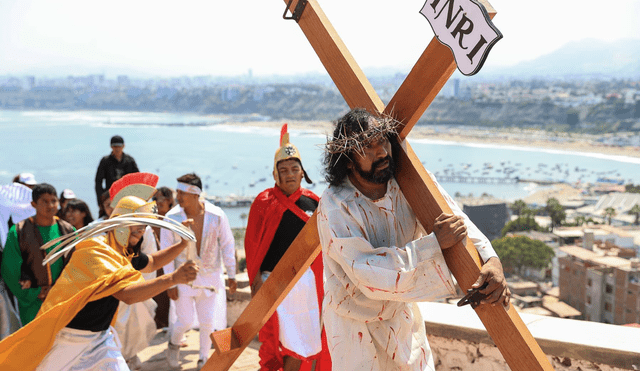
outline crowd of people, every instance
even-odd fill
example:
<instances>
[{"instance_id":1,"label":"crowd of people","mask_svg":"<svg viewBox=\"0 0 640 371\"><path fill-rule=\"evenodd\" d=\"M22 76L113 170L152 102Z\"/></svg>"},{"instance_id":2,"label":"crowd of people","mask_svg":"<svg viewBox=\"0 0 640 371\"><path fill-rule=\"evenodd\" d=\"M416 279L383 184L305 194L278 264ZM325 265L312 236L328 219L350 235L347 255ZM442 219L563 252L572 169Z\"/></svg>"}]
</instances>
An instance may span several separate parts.
<instances>
[{"instance_id":1,"label":"crowd of people","mask_svg":"<svg viewBox=\"0 0 640 371\"><path fill-rule=\"evenodd\" d=\"M175 189L156 187L158 176L140 172L133 158L124 152L124 138L115 135L110 143L113 152L101 159L94 184L100 211L95 221L86 203L67 188L58 194L52 185L36 182L32 174L19 174L12 185L0 187L0 235L3 248L0 273L0 362L5 370L128 370L142 367L137 354L148 345L159 327L169 331L166 356L169 367L179 369L185 332L197 326L200 334L198 370L206 363L211 351L210 333L227 328L225 276L231 293L236 290L236 266L233 234L224 211L201 197L202 181L194 172L178 177ZM261 192L251 205L244 244L252 296L257 294L315 211L322 251L260 331L260 370L435 370L421 315L414 303L455 295L455 286L441 251L467 238L473 243L484 263L474 287L486 296L481 303L508 306L510 296L499 259L488 240L436 182L454 214L441 214L429 229L421 226L394 178L398 148L395 120L356 108L336 121L333 136L328 139L324 161L326 180L330 185L320 197L302 186L302 179L311 184L298 149L290 141L286 123L283 127L273 166L274 186Z\"/></svg>"},{"instance_id":2,"label":"crowd of people","mask_svg":"<svg viewBox=\"0 0 640 371\"><path fill-rule=\"evenodd\" d=\"M201 344L199 368L206 362L211 348L210 332L227 328L226 301L223 264L229 278L231 292L235 292L235 244L227 217L221 209L201 198L202 181L194 172L178 178L176 190L166 187L153 188L153 193L140 196L141 179L148 178L147 173L140 173L134 159L123 152L124 139L117 135L111 138L112 153L101 159L96 175L96 190L98 198L99 214L95 221L86 202L78 198L72 189L64 189L59 195L53 185L37 182L33 174L23 173L16 176L13 183L0 189L2 202L0 206L3 228L0 243L2 250L0 265L0 339L6 338L44 314L42 309L47 300L49 292L70 262L73 252L54 262L45 262L45 256L56 249L57 243L42 251L42 246L67 234L95 230L118 211L118 202L122 197L114 187L119 181L145 202L153 202L151 212L188 225L198 237L192 251L188 251L186 242L176 256L162 264L155 263L150 270L149 262L156 253L172 250L183 243L183 236L169 229L148 226L134 245L122 240L118 243L125 248L125 256L132 256L132 266L141 271L143 279L150 281L162 276L173 277L187 264L197 260L198 278L193 282L176 282L150 298L130 303L115 299L105 302L101 299L87 303L57 335L69 329L93 332L111 332L121 345L120 354L128 369L140 369L141 363L137 353L147 347L159 328L172 331L168 351L168 360L171 367L179 368L179 350L174 350L173 343L179 348L185 345L184 333L194 327L199 327ZM87 364L82 357L70 359L68 364L61 363L59 351L55 356L48 355L37 368L42 370L81 369L77 364ZM99 316L105 305L113 307L112 316ZM114 366L123 362L116 355ZM197 320L194 315L194 307L197 312ZM64 333L68 337L75 334Z\"/></svg>"}]
</instances>

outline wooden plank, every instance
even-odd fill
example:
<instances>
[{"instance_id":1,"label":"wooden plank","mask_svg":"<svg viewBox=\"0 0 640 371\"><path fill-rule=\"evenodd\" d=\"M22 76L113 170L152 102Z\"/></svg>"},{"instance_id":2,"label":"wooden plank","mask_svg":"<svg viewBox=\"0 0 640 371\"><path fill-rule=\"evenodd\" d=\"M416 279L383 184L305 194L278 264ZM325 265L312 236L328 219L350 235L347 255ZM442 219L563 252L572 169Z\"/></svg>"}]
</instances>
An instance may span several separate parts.
<instances>
[{"instance_id":1,"label":"wooden plank","mask_svg":"<svg viewBox=\"0 0 640 371\"><path fill-rule=\"evenodd\" d=\"M475 309L479 317L509 366L512 370L523 371L554 370L544 353L516 311L512 304L508 310L501 306L481 305ZM396 175L396 179L409 203L412 207L418 219L426 229L431 229L437 216L442 212L452 213L448 205L406 140L402 145L403 149L397 159L398 166ZM469 289L479 276L481 260L472 242L467 237L465 241L443 251L447 265L463 290Z\"/></svg>"},{"instance_id":2,"label":"wooden plank","mask_svg":"<svg viewBox=\"0 0 640 371\"><path fill-rule=\"evenodd\" d=\"M363 107L372 112L383 112L383 104L333 28L315 0L310 0L300 20L299 25L350 107ZM450 51L436 41L431 42L389 106L387 111L406 124L401 133L401 139L405 137L453 72L450 60L440 54L450 55ZM297 264L295 258L292 262L281 262L272 274L282 275L280 284L273 282L274 288L269 288L270 295L261 296L259 292L230 331L226 330L212 335L218 349L205 366L205 370L227 370L272 313L300 276L300 271L287 278L287 268L277 269L285 264ZM551 365L512 306L508 312L501 306L495 307L483 305L475 310L513 371L552 370ZM448 210L448 206L408 144L404 143L404 150L399 157L396 178L419 220L426 226L432 226L434 220L441 211ZM478 276L481 263L475 248L467 241L445 251L447 262L462 288L469 288ZM297 237L314 240L315 246L299 246L295 241L285 256L296 255L302 260L308 254L319 251L316 229L311 230L309 223ZM480 0L494 16L495 12L485 0ZM291 4L291 11L296 7L297 1ZM311 264L312 259L305 262Z\"/></svg>"},{"instance_id":3,"label":"wooden plank","mask_svg":"<svg viewBox=\"0 0 640 371\"><path fill-rule=\"evenodd\" d=\"M403 127L399 133L399 137L404 140L456 69L456 64L453 55L447 46L439 42L434 36L431 41L389 103L384 112L394 117L403 123ZM485 0L480 0L492 20L496 14L496 10Z\"/></svg>"},{"instance_id":4,"label":"wooden plank","mask_svg":"<svg viewBox=\"0 0 640 371\"><path fill-rule=\"evenodd\" d=\"M317 231L317 217L315 212L303 229L298 235L271 274L231 328L214 332L211 336L215 350L202 369L203 371L228 370L254 338L295 284L306 270L310 266L321 251L319 237Z\"/></svg>"},{"instance_id":5,"label":"wooden plank","mask_svg":"<svg viewBox=\"0 0 640 371\"><path fill-rule=\"evenodd\" d=\"M404 140L427 108L456 69L456 65L451 51L434 37L387 106L385 112L402 122L404 126L399 132L399 137Z\"/></svg>"},{"instance_id":6,"label":"wooden plank","mask_svg":"<svg viewBox=\"0 0 640 371\"><path fill-rule=\"evenodd\" d=\"M337 33L316 0L309 0L299 22L300 27L348 105L352 108L357 107L365 108L371 112L381 112L385 109L383 103ZM294 0L289 9L294 10L298 0ZM284 0L285 5L289 0Z\"/></svg>"},{"instance_id":7,"label":"wooden plank","mask_svg":"<svg viewBox=\"0 0 640 371\"><path fill-rule=\"evenodd\" d=\"M405 138L455 70L456 64L451 51L434 37L386 108L385 113L392 115L404 124L399 134L400 140ZM500 306L482 305L476 308L476 312L512 370L553 370L552 366L512 305L508 311ZM404 140L396 173L396 179L409 203L423 226L430 232L436 217L442 212L451 213L451 210L424 167L407 142ZM473 244L468 239L444 251L445 258L452 273L463 290L469 289L479 276L481 260ZM487 10L491 19L497 14L488 1L481 1Z\"/></svg>"},{"instance_id":8,"label":"wooden plank","mask_svg":"<svg viewBox=\"0 0 640 371\"><path fill-rule=\"evenodd\" d=\"M285 254L272 273L272 280L267 280L254 298L250 302L232 328L210 334L216 349L202 370L228 370L244 349L256 335L297 281L302 274L291 276L286 274L286 269L295 263L284 259L288 256L294 256L305 261L303 272L321 251L317 229L315 213ZM383 103L318 4L316 0L310 0L302 14L299 25L339 90L350 107L361 107L373 112L381 112L385 109ZM297 0L290 5L290 10L294 11ZM306 244L298 243L299 239L310 242ZM261 293L268 290L272 295ZM285 5L289 2L284 0Z\"/></svg>"}]
</instances>

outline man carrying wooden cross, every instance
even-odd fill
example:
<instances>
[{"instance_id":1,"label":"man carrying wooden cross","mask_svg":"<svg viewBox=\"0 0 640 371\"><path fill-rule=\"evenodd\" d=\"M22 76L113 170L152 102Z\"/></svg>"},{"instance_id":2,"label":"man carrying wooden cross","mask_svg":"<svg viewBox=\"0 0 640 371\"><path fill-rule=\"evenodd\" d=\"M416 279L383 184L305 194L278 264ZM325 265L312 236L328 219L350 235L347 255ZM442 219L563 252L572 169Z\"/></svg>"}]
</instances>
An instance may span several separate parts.
<instances>
[{"instance_id":1,"label":"man carrying wooden cross","mask_svg":"<svg viewBox=\"0 0 640 371\"><path fill-rule=\"evenodd\" d=\"M334 370L436 370L420 313L414 302L432 300L454 295L455 289L441 250L452 246L469 236L485 263L473 287L481 287L486 281L489 285L481 292L488 295L484 302L508 306L510 296L499 259L488 240L467 217L444 190L436 184L455 215L442 214L436 219L432 233L427 235L415 216L394 178L394 161L400 148L395 136L396 122L388 117L375 116L362 109L354 109L337 121L333 136L326 146L325 164L326 178L330 185L323 194L318 209L318 230L322 247L325 282L325 296L323 304L323 319Z\"/></svg>"},{"instance_id":2,"label":"man carrying wooden cross","mask_svg":"<svg viewBox=\"0 0 640 371\"><path fill-rule=\"evenodd\" d=\"M318 196L311 191L301 187L302 178L311 183L302 165L299 151L289 140L286 123L281 130L280 145L275 154L273 175L276 182L275 186L260 193L251 206L245 238L245 247L247 268L251 284L252 295L256 294L262 284L269 276L318 206ZM319 255L310 268L304 274L260 331L259 339L262 343L259 351L261 371L311 370L315 361L315 370L330 370L330 363L328 351L321 338L320 307L323 295L322 259Z\"/></svg>"}]
</instances>

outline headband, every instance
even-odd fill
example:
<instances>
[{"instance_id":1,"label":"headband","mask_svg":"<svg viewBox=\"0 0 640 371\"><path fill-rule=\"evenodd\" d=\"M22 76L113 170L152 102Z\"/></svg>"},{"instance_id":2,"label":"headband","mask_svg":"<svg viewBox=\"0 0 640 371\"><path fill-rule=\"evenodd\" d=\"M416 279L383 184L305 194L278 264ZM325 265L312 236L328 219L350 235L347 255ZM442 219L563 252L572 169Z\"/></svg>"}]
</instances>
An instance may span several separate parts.
<instances>
[{"instance_id":1,"label":"headband","mask_svg":"<svg viewBox=\"0 0 640 371\"><path fill-rule=\"evenodd\" d=\"M176 189L187 193L199 195L203 192L202 191L198 186L192 185L186 183L178 182L177 187Z\"/></svg>"}]
</instances>

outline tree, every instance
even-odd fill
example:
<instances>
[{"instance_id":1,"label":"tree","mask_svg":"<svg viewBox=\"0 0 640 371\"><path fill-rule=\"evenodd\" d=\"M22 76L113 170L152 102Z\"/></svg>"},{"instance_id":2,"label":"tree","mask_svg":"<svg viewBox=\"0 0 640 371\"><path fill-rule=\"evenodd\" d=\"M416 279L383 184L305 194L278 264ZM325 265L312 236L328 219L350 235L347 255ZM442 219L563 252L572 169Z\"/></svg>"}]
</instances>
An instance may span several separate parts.
<instances>
[{"instance_id":1,"label":"tree","mask_svg":"<svg viewBox=\"0 0 640 371\"><path fill-rule=\"evenodd\" d=\"M517 200L512 204L511 208L517 216L521 216L523 209L524 211L527 207L527 204L522 200Z\"/></svg>"},{"instance_id":2,"label":"tree","mask_svg":"<svg viewBox=\"0 0 640 371\"><path fill-rule=\"evenodd\" d=\"M635 217L634 225L640 225L640 205L636 204L627 212L627 213L631 215L634 215Z\"/></svg>"},{"instance_id":3,"label":"tree","mask_svg":"<svg viewBox=\"0 0 640 371\"><path fill-rule=\"evenodd\" d=\"M612 219L616 214L616 210L612 207L607 207L604 211L605 218L607 219L607 224L610 225L611 225Z\"/></svg>"},{"instance_id":4,"label":"tree","mask_svg":"<svg viewBox=\"0 0 640 371\"><path fill-rule=\"evenodd\" d=\"M539 269L548 267L555 254L552 248L541 241L531 239L525 236L519 236L515 237L503 237L491 242L504 267L519 274L523 272L524 268L529 267Z\"/></svg>"},{"instance_id":5,"label":"tree","mask_svg":"<svg viewBox=\"0 0 640 371\"><path fill-rule=\"evenodd\" d=\"M544 229L537 223L533 217L530 217L530 213L529 215L522 217L516 219L507 223L500 232L503 238L507 233L521 231L544 231Z\"/></svg>"},{"instance_id":6,"label":"tree","mask_svg":"<svg viewBox=\"0 0 640 371\"><path fill-rule=\"evenodd\" d=\"M546 205L545 210L548 214L551 219L551 230L553 230L556 226L560 226L565 219L566 218L566 214L563 208L559 202L556 198L549 198Z\"/></svg>"},{"instance_id":7,"label":"tree","mask_svg":"<svg viewBox=\"0 0 640 371\"><path fill-rule=\"evenodd\" d=\"M640 185L628 184L626 185L625 186L625 192L630 193L640 193Z\"/></svg>"},{"instance_id":8,"label":"tree","mask_svg":"<svg viewBox=\"0 0 640 371\"><path fill-rule=\"evenodd\" d=\"M574 223L573 225L577 226L581 226L585 224L586 222L586 217L582 215L581 215L574 217ZM566 223L565 225L567 225Z\"/></svg>"}]
</instances>

